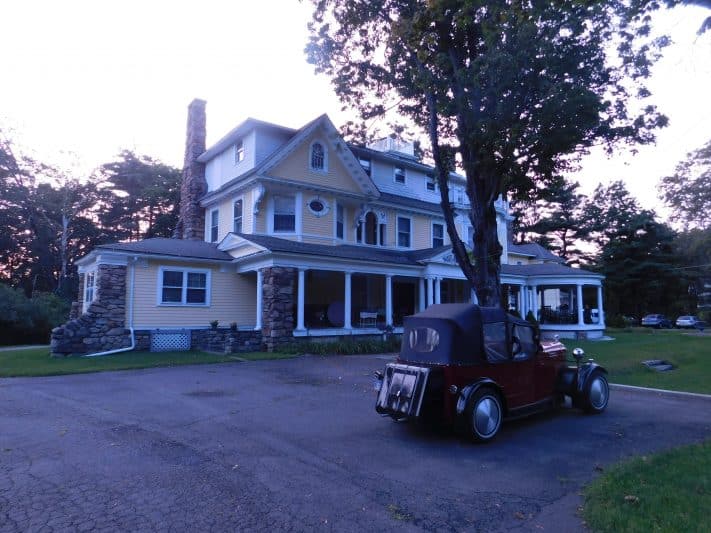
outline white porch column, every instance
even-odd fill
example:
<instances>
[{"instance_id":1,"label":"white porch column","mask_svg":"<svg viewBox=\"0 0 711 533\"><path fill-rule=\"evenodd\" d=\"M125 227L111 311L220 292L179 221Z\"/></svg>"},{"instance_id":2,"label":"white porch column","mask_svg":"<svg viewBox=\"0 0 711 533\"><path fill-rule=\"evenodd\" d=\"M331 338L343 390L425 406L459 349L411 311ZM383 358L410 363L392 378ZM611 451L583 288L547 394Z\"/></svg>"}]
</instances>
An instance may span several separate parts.
<instances>
[{"instance_id":1,"label":"white porch column","mask_svg":"<svg viewBox=\"0 0 711 533\"><path fill-rule=\"evenodd\" d=\"M425 297L426 297L425 290L425 282L424 278L419 278L419 311L423 311L424 310L426 306L426 302Z\"/></svg>"},{"instance_id":2,"label":"white porch column","mask_svg":"<svg viewBox=\"0 0 711 533\"><path fill-rule=\"evenodd\" d=\"M517 304L517 309L522 318L525 318L526 314L525 305L526 305L525 300L525 285L518 285Z\"/></svg>"},{"instance_id":3,"label":"white porch column","mask_svg":"<svg viewBox=\"0 0 711 533\"><path fill-rule=\"evenodd\" d=\"M352 273L348 271L344 273L345 278L344 279L344 329L352 329L351 304L351 277Z\"/></svg>"},{"instance_id":4,"label":"white porch column","mask_svg":"<svg viewBox=\"0 0 711 533\"><path fill-rule=\"evenodd\" d=\"M472 288L470 291L470 303L474 304L478 304L478 297L475 290Z\"/></svg>"},{"instance_id":5,"label":"white porch column","mask_svg":"<svg viewBox=\"0 0 711 533\"><path fill-rule=\"evenodd\" d=\"M386 295L385 320L386 326L392 326L393 322L392 301L392 276L386 275L385 279L386 283L385 287L386 291Z\"/></svg>"},{"instance_id":6,"label":"white porch column","mask_svg":"<svg viewBox=\"0 0 711 533\"><path fill-rule=\"evenodd\" d=\"M577 305L578 325L583 325L584 323L583 295L582 290L582 285L578 284L576 286L577 295L576 293L577 301Z\"/></svg>"},{"instance_id":7,"label":"white porch column","mask_svg":"<svg viewBox=\"0 0 711 533\"><path fill-rule=\"evenodd\" d=\"M305 312L305 269L299 267L298 272L298 288L297 311L297 330L301 331L305 330L304 318Z\"/></svg>"},{"instance_id":8,"label":"white porch column","mask_svg":"<svg viewBox=\"0 0 711 533\"><path fill-rule=\"evenodd\" d=\"M434 280L434 303L436 304L440 304L441 302L441 278L437 277Z\"/></svg>"},{"instance_id":9,"label":"white porch column","mask_svg":"<svg viewBox=\"0 0 711 533\"><path fill-rule=\"evenodd\" d=\"M427 307L431 306L434 302L433 287L433 279L432 277L428 277L426 278L427 284Z\"/></svg>"},{"instance_id":10,"label":"white porch column","mask_svg":"<svg viewBox=\"0 0 711 533\"><path fill-rule=\"evenodd\" d=\"M531 289L531 305L529 310L531 310L536 320L540 320L540 317L538 313L539 308L538 307L537 286L532 284Z\"/></svg>"},{"instance_id":11,"label":"white porch column","mask_svg":"<svg viewBox=\"0 0 711 533\"><path fill-rule=\"evenodd\" d=\"M261 330L262 328L263 297L262 290L263 292L263 275L261 270L257 270L256 293L256 321L255 330Z\"/></svg>"},{"instance_id":12,"label":"white porch column","mask_svg":"<svg viewBox=\"0 0 711 533\"><path fill-rule=\"evenodd\" d=\"M599 317L598 321L598 325L605 328L605 320L603 308L603 293L601 285L597 287L597 299L598 317Z\"/></svg>"}]
</instances>

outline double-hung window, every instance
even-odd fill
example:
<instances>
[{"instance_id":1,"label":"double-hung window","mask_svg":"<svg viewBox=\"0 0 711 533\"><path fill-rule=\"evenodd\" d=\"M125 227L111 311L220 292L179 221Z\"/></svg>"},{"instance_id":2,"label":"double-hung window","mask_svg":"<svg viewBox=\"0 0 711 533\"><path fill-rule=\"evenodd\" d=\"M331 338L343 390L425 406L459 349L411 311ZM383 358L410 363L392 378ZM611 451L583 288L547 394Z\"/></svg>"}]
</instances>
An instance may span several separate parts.
<instances>
[{"instance_id":1,"label":"double-hung window","mask_svg":"<svg viewBox=\"0 0 711 533\"><path fill-rule=\"evenodd\" d=\"M397 243L399 247L403 247L408 248L411 246L411 220L406 217L402 217L398 216L397 219Z\"/></svg>"},{"instance_id":2,"label":"double-hung window","mask_svg":"<svg viewBox=\"0 0 711 533\"><path fill-rule=\"evenodd\" d=\"M372 160L365 158L360 157L359 160L360 165L368 176L371 176L371 161Z\"/></svg>"},{"instance_id":3,"label":"double-hung window","mask_svg":"<svg viewBox=\"0 0 711 533\"><path fill-rule=\"evenodd\" d=\"M436 191L436 180L434 174L430 173L429 172L426 176L426 190L428 191L432 191L432 192Z\"/></svg>"},{"instance_id":4,"label":"double-hung window","mask_svg":"<svg viewBox=\"0 0 711 533\"><path fill-rule=\"evenodd\" d=\"M85 273L85 278L84 295L83 308L85 312L90 304L94 301L96 294L96 271L90 271Z\"/></svg>"},{"instance_id":5,"label":"double-hung window","mask_svg":"<svg viewBox=\"0 0 711 533\"><path fill-rule=\"evenodd\" d=\"M219 212L216 208L210 212L210 242L215 242L218 240L219 230Z\"/></svg>"},{"instance_id":6,"label":"double-hung window","mask_svg":"<svg viewBox=\"0 0 711 533\"><path fill-rule=\"evenodd\" d=\"M241 199L235 201L233 205L233 233L241 233L242 231L243 205L243 202Z\"/></svg>"},{"instance_id":7,"label":"double-hung window","mask_svg":"<svg viewBox=\"0 0 711 533\"><path fill-rule=\"evenodd\" d=\"M342 204L337 204L336 209L336 237L339 239L344 239L344 208Z\"/></svg>"},{"instance_id":8,"label":"double-hung window","mask_svg":"<svg viewBox=\"0 0 711 533\"><path fill-rule=\"evenodd\" d=\"M185 305L189 306L194 305L209 305L208 298L209 271L205 270L191 270L168 268L161 268L160 273L160 292L159 303L163 305Z\"/></svg>"},{"instance_id":9,"label":"double-hung window","mask_svg":"<svg viewBox=\"0 0 711 533\"><path fill-rule=\"evenodd\" d=\"M432 247L435 248L440 247L444 245L444 226L439 223L432 223Z\"/></svg>"},{"instance_id":10,"label":"double-hung window","mask_svg":"<svg viewBox=\"0 0 711 533\"><path fill-rule=\"evenodd\" d=\"M274 208L273 221L273 228L274 232L295 232L296 224L295 197L289 196L274 196L273 201Z\"/></svg>"},{"instance_id":11,"label":"double-hung window","mask_svg":"<svg viewBox=\"0 0 711 533\"><path fill-rule=\"evenodd\" d=\"M404 168L402 167L395 167L394 170L394 180L396 183L405 184L406 180L406 172Z\"/></svg>"},{"instance_id":12,"label":"double-hung window","mask_svg":"<svg viewBox=\"0 0 711 533\"><path fill-rule=\"evenodd\" d=\"M235 165L241 163L245 158L245 154L244 143L242 139L238 139L235 145Z\"/></svg>"}]
</instances>

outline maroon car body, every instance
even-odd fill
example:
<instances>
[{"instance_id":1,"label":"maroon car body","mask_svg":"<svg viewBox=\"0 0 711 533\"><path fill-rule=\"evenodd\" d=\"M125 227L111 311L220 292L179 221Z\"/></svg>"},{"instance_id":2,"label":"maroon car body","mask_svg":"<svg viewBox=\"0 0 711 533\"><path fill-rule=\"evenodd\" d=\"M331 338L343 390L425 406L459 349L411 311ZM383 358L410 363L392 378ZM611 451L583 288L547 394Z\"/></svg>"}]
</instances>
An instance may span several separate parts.
<instances>
[{"instance_id":1,"label":"maroon car body","mask_svg":"<svg viewBox=\"0 0 711 533\"><path fill-rule=\"evenodd\" d=\"M495 436L504 418L515 418L560 405L566 395L571 397L573 405L592 413L602 412L607 406L609 391L605 370L591 360L582 363L582 351L576 352L577 364L569 365L566 361L566 347L558 341L539 342L537 331L534 326L497 308L487 308L469 304L438 304L405 319L401 351L396 362L387 365L384 372L378 374L376 411L396 419L421 419L449 424L464 431L476 441L487 441Z\"/></svg>"}]
</instances>

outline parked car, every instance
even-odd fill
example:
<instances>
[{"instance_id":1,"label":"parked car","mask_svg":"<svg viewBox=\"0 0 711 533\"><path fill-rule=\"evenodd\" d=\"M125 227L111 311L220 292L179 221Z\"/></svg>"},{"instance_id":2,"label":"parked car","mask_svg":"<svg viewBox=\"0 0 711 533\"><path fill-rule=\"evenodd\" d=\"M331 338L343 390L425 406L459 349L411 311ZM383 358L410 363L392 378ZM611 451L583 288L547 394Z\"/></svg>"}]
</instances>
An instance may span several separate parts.
<instances>
[{"instance_id":1,"label":"parked car","mask_svg":"<svg viewBox=\"0 0 711 533\"><path fill-rule=\"evenodd\" d=\"M397 420L420 419L437 423L442 422L462 431L475 441L484 442L494 439L504 419L515 418L558 406L569 396L573 405L589 413L602 413L606 408L610 397L606 370L591 360L583 361L584 352L577 347L573 352L577 364L567 365L565 345L557 341L540 342L534 326L499 309L467 304L438 304L405 319L401 350L396 362L387 364L383 372L376 372L376 411Z\"/></svg>"},{"instance_id":2,"label":"parked car","mask_svg":"<svg viewBox=\"0 0 711 533\"><path fill-rule=\"evenodd\" d=\"M642 327L652 327L657 329L666 328L672 328L672 324L671 320L664 315L660 314L648 314L642 318L641 323Z\"/></svg>"},{"instance_id":3,"label":"parked car","mask_svg":"<svg viewBox=\"0 0 711 533\"><path fill-rule=\"evenodd\" d=\"M694 328L699 321L697 317L692 315L684 315L678 317L675 323L677 328Z\"/></svg>"}]
</instances>

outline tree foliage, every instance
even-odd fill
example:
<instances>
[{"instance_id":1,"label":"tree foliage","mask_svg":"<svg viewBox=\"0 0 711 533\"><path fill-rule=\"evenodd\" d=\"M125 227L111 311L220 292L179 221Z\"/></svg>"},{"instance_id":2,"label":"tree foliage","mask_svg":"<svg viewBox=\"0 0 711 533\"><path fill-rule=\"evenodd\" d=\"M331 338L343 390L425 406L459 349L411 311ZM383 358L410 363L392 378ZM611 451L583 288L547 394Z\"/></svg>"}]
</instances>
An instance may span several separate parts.
<instances>
[{"instance_id":1,"label":"tree foliage","mask_svg":"<svg viewBox=\"0 0 711 533\"><path fill-rule=\"evenodd\" d=\"M687 159L678 164L673 175L664 177L661 182L659 187L663 201L672 209L671 215L672 219L683 224L697 227L703 229L711 227L711 140L705 146L688 154Z\"/></svg>"},{"instance_id":2,"label":"tree foliage","mask_svg":"<svg viewBox=\"0 0 711 533\"><path fill-rule=\"evenodd\" d=\"M382 116L392 109L427 132L440 186L442 205L455 256L466 277L471 281L482 304L500 306L500 258L502 250L497 238L494 202L500 194L526 195L529 191L550 181L571 163L568 155L600 142L610 146L619 141L645 143L653 139L652 129L666 124L666 119L649 105L635 116L626 106L631 96L646 97L650 93L641 85L655 56L651 43L636 44L635 38L649 35L646 1L521 2L510 0L312 0L315 6L307 54L317 71L329 75L342 102L357 109L366 121ZM472 261L455 228L447 178L456 161L466 175L471 210L468 214L474 229ZM617 43L615 58L610 58L611 43Z\"/></svg>"},{"instance_id":3,"label":"tree foliage","mask_svg":"<svg viewBox=\"0 0 711 533\"><path fill-rule=\"evenodd\" d=\"M151 236L170 236L177 217L179 171L147 157L123 151L118 160L102 166L103 173L89 179L81 180L49 166L17 154L11 141L0 134L0 282L20 289L28 296L50 291L70 300L76 293L78 279L73 262L98 244Z\"/></svg>"}]
</instances>

